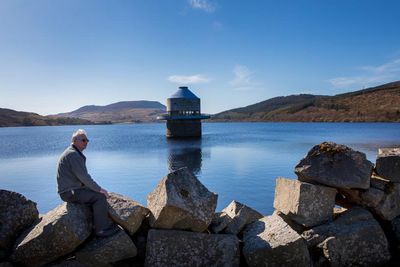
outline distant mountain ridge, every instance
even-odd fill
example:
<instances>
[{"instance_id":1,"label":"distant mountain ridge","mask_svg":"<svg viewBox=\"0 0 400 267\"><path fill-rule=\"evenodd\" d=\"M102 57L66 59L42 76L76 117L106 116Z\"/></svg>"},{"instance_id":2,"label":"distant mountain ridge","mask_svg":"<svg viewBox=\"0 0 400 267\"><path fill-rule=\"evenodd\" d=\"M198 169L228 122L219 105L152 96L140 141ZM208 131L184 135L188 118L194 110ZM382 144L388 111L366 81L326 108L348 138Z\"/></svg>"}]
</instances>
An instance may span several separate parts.
<instances>
[{"instance_id":1,"label":"distant mountain ridge","mask_svg":"<svg viewBox=\"0 0 400 267\"><path fill-rule=\"evenodd\" d=\"M332 96L304 94L276 97L251 105L222 112L212 116L211 121L250 121L299 122L400 122L400 80L378 86L352 92L345 93ZM155 122L157 116L165 112L166 107L157 101L124 101L102 106L88 105L71 112L45 116L30 112L17 111L0 107L0 127L19 126L71 125L88 124L146 122Z\"/></svg>"},{"instance_id":2,"label":"distant mountain ridge","mask_svg":"<svg viewBox=\"0 0 400 267\"><path fill-rule=\"evenodd\" d=\"M156 101L149 101L141 100L139 101L123 101L103 106L91 105L84 106L74 111L70 112L71 113L95 112L103 112L114 111L112 112L120 111L126 109L165 109L166 107L160 103Z\"/></svg>"},{"instance_id":3,"label":"distant mountain ridge","mask_svg":"<svg viewBox=\"0 0 400 267\"><path fill-rule=\"evenodd\" d=\"M332 96L303 94L277 97L266 100L255 104L240 108L233 109L216 114L212 118L213 121L251 121L316 122L400 122L400 80L382 85L361 90Z\"/></svg>"},{"instance_id":4,"label":"distant mountain ridge","mask_svg":"<svg viewBox=\"0 0 400 267\"><path fill-rule=\"evenodd\" d=\"M106 122L111 123L121 123L144 122L149 122L156 121L156 117L160 114L164 113L167 107L156 101L151 101L142 100L138 101L123 101L103 106L91 105L84 106L71 112L55 114L50 117L62 117L86 119L96 123L102 123Z\"/></svg>"},{"instance_id":5,"label":"distant mountain ridge","mask_svg":"<svg viewBox=\"0 0 400 267\"><path fill-rule=\"evenodd\" d=\"M17 111L9 109L0 108L0 127L26 126L44 126L67 125L73 125L90 124L94 124L90 121L81 119L73 118L67 118L61 117L57 118L53 118L46 116L42 116L38 114L29 112Z\"/></svg>"}]
</instances>

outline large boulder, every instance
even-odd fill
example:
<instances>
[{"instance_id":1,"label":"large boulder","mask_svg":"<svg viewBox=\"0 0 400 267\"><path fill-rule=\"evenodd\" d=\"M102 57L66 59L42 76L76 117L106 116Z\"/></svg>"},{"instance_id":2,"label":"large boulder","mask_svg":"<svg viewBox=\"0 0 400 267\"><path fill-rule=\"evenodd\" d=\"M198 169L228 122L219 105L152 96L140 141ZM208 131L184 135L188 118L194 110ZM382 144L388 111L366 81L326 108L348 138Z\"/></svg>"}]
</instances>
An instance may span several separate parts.
<instances>
[{"instance_id":1,"label":"large boulder","mask_svg":"<svg viewBox=\"0 0 400 267\"><path fill-rule=\"evenodd\" d=\"M108 237L102 238L95 238L86 244L75 254L77 261L78 261L89 267L106 266L112 266L111 264L124 259L135 257L137 253L136 247L128 235L122 230L113 235Z\"/></svg>"},{"instance_id":2,"label":"large boulder","mask_svg":"<svg viewBox=\"0 0 400 267\"><path fill-rule=\"evenodd\" d=\"M339 193L345 197L342 203L338 203L343 205L343 202L348 202L348 204L356 204L364 207L368 207L373 208L377 207L384 197L385 194L384 191L373 187L369 187L371 188L365 190L353 189L339 189Z\"/></svg>"},{"instance_id":3,"label":"large boulder","mask_svg":"<svg viewBox=\"0 0 400 267\"><path fill-rule=\"evenodd\" d=\"M22 195L18 193L10 191L0 189L0 249L7 250L11 249L17 236L25 229L31 226L38 218L39 213L37 209L36 203L31 201L27 199Z\"/></svg>"},{"instance_id":4,"label":"large boulder","mask_svg":"<svg viewBox=\"0 0 400 267\"><path fill-rule=\"evenodd\" d=\"M299 180L304 182L317 183L337 188L354 188L367 189L370 185L370 178L374 164L367 160L365 154L354 150L346 146L337 144L332 142L325 142L313 147L308 153L305 158L302 159L295 168L295 172L297 175Z\"/></svg>"},{"instance_id":5,"label":"large boulder","mask_svg":"<svg viewBox=\"0 0 400 267\"><path fill-rule=\"evenodd\" d=\"M18 239L15 245L15 248L11 257L12 261L23 266L40 266L53 261L60 257L65 255L73 251L88 238L91 233L92 225L91 211L88 206L77 204L63 203L43 216L40 222L22 234Z\"/></svg>"},{"instance_id":6,"label":"large boulder","mask_svg":"<svg viewBox=\"0 0 400 267\"><path fill-rule=\"evenodd\" d=\"M310 266L311 264L310 258L306 243L300 235L275 211L271 216L264 217L246 226L243 232L243 240L244 244L243 249L243 254L248 265L251 266Z\"/></svg>"},{"instance_id":7,"label":"large boulder","mask_svg":"<svg viewBox=\"0 0 400 267\"><path fill-rule=\"evenodd\" d=\"M232 201L226 208L221 211L231 218L225 228L223 233L232 234L237 234L242 231L245 226L246 225L259 219L263 217L263 215L257 211L241 203L236 201Z\"/></svg>"},{"instance_id":8,"label":"large boulder","mask_svg":"<svg viewBox=\"0 0 400 267\"><path fill-rule=\"evenodd\" d=\"M373 208L373 211L383 219L389 221L400 215L400 183L390 183L390 185L384 192L383 198L382 199L377 206Z\"/></svg>"},{"instance_id":9,"label":"large boulder","mask_svg":"<svg viewBox=\"0 0 400 267\"><path fill-rule=\"evenodd\" d=\"M302 233L303 239L305 239L310 250L316 252L315 258L321 257L331 266L377 266L382 265L390 260L389 245L384 233L378 222L375 220L370 212L360 207L354 207L341 213L334 221L328 224L318 226Z\"/></svg>"},{"instance_id":10,"label":"large boulder","mask_svg":"<svg viewBox=\"0 0 400 267\"><path fill-rule=\"evenodd\" d=\"M107 200L110 206L110 210L109 213L111 217L115 222L123 227L130 235L132 235L137 231L141 224L144 218L148 215L150 211L139 203L127 197L114 193L110 193L110 197Z\"/></svg>"},{"instance_id":11,"label":"large boulder","mask_svg":"<svg viewBox=\"0 0 400 267\"><path fill-rule=\"evenodd\" d=\"M174 229L189 230L199 232L206 230L212 219L217 203L217 194L210 192L193 174L189 172L187 168L183 168L170 173L160 181L154 191L149 194L147 198L147 205L151 212L150 217L150 224L152 228Z\"/></svg>"},{"instance_id":12,"label":"large boulder","mask_svg":"<svg viewBox=\"0 0 400 267\"><path fill-rule=\"evenodd\" d=\"M239 240L235 235L223 234L215 234L197 233L184 231L168 230L159 230L153 229L149 231L148 238L146 256L145 266L224 266L228 267L235 266L239 266L240 258Z\"/></svg>"},{"instance_id":13,"label":"large boulder","mask_svg":"<svg viewBox=\"0 0 400 267\"><path fill-rule=\"evenodd\" d=\"M274 204L274 208L286 215L295 222L307 227L312 227L323 223L332 220L333 216L333 209L335 205L335 197L337 192L334 188L302 182L295 180L283 178L278 178L276 182Z\"/></svg>"},{"instance_id":14,"label":"large boulder","mask_svg":"<svg viewBox=\"0 0 400 267\"><path fill-rule=\"evenodd\" d=\"M371 176L371 186L368 190L350 189L340 189L339 192L345 196L345 200L350 203L356 204L367 208L384 220L389 221L400 215L400 183L394 183L380 178L376 176Z\"/></svg>"},{"instance_id":15,"label":"large boulder","mask_svg":"<svg viewBox=\"0 0 400 267\"><path fill-rule=\"evenodd\" d=\"M378 155L377 157L375 169L378 175L388 180L395 182L400 182L400 148L382 148L378 150Z\"/></svg>"}]
</instances>

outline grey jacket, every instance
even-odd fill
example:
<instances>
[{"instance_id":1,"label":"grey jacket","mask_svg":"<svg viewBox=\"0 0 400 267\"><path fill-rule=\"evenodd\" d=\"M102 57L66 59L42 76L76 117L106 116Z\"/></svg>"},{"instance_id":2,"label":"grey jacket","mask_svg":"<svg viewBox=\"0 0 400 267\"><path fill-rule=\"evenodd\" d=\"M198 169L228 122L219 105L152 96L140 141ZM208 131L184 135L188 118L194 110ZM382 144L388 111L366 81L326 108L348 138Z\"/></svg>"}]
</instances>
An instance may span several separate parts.
<instances>
[{"instance_id":1,"label":"grey jacket","mask_svg":"<svg viewBox=\"0 0 400 267\"><path fill-rule=\"evenodd\" d=\"M88 188L94 191L100 192L101 188L91 177L87 170L86 165L86 157L74 146L72 145L66 149L61 156L58 162L57 176L58 192L60 194L67 191L80 188Z\"/></svg>"}]
</instances>

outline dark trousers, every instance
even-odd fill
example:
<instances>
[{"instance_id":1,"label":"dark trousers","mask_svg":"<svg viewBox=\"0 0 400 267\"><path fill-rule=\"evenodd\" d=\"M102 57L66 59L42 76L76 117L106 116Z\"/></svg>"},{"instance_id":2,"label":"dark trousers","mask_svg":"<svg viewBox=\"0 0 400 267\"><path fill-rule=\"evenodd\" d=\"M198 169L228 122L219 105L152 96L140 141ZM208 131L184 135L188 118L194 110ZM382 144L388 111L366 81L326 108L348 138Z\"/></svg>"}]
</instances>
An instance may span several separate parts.
<instances>
[{"instance_id":1,"label":"dark trousers","mask_svg":"<svg viewBox=\"0 0 400 267\"><path fill-rule=\"evenodd\" d=\"M108 216L108 208L109 206L105 196L101 193L85 188L86 189L76 189L62 193L60 195L61 199L66 202L83 204L90 205L92 209L93 213L93 221L96 233L109 227L112 225L112 222Z\"/></svg>"}]
</instances>

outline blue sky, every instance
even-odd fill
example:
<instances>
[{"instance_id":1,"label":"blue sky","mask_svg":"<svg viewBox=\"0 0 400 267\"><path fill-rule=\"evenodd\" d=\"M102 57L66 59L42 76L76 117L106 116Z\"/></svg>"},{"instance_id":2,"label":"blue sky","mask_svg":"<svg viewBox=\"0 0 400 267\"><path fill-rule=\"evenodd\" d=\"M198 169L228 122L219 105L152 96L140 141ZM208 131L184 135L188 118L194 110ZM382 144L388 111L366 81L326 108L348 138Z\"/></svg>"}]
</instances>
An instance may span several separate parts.
<instances>
[{"instance_id":1,"label":"blue sky","mask_svg":"<svg viewBox=\"0 0 400 267\"><path fill-rule=\"evenodd\" d=\"M304 93L331 95L360 89L400 79L400 1L358 1L340 0L336 1L200 0L110 0L106 1L78 0L0 0L0 107L35 112L43 115L71 111L85 105L104 105L120 101L137 100L155 100L165 104L166 98L173 94L179 85L187 85L202 101L202 112L214 113L259 102L277 96Z\"/></svg>"}]
</instances>

